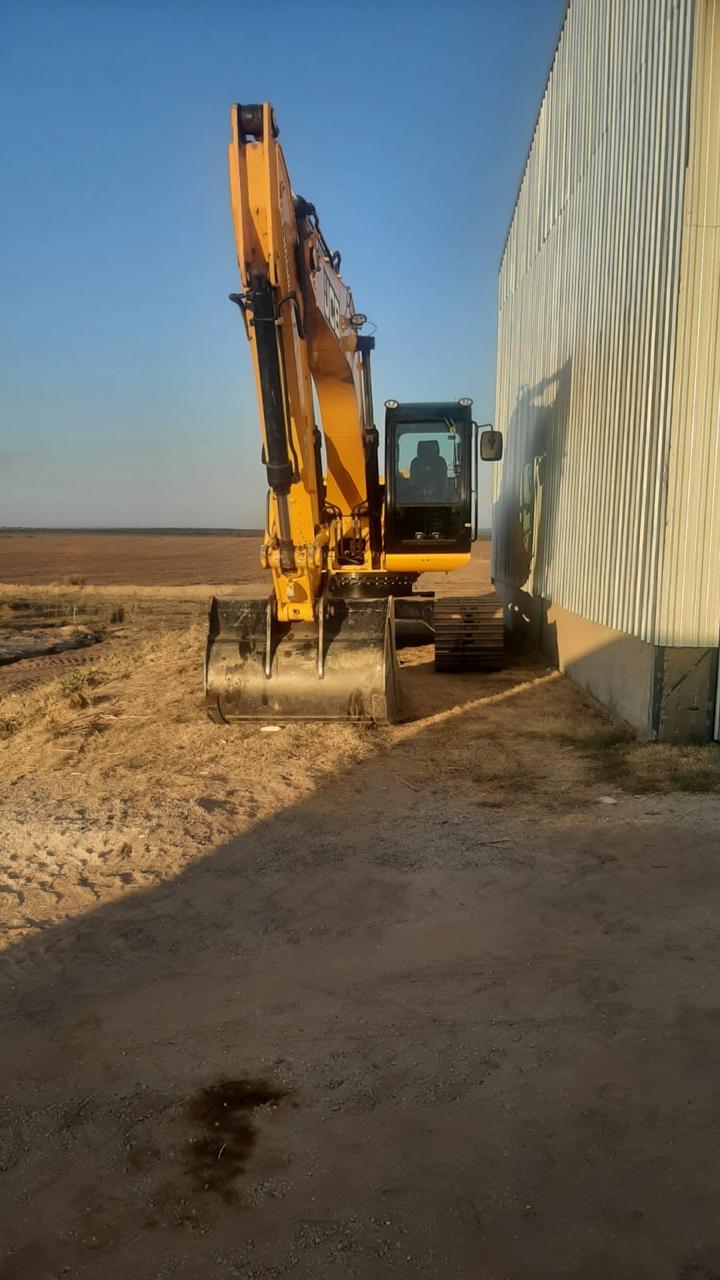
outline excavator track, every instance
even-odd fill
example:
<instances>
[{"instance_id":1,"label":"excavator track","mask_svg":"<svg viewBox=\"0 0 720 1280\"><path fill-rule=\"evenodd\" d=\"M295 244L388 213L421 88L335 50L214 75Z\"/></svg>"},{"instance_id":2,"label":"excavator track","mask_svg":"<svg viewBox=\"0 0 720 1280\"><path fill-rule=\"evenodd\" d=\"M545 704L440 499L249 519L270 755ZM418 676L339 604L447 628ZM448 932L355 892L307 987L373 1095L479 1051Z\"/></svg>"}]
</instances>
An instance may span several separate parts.
<instances>
[{"instance_id":1,"label":"excavator track","mask_svg":"<svg viewBox=\"0 0 720 1280\"><path fill-rule=\"evenodd\" d=\"M502 603L495 593L477 597L436 598L434 602L433 623L435 634L435 669L442 672L473 670L497 670L502 667L504 654L504 631Z\"/></svg>"}]
</instances>

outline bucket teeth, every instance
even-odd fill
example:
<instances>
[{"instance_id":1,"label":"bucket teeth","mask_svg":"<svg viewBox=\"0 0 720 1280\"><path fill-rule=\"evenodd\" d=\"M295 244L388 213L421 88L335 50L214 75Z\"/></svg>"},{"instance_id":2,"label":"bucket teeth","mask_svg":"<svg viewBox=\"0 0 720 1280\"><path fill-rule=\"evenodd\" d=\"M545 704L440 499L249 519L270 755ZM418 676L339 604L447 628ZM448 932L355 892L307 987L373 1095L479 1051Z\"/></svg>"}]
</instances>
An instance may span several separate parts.
<instances>
[{"instance_id":1,"label":"bucket teeth","mask_svg":"<svg viewBox=\"0 0 720 1280\"><path fill-rule=\"evenodd\" d=\"M323 628L313 623L278 623L272 611L272 600L217 599L212 600L205 670L206 701L210 717L225 723L237 720L320 720L395 721L397 712L395 639L392 600L333 600L327 603Z\"/></svg>"}]
</instances>

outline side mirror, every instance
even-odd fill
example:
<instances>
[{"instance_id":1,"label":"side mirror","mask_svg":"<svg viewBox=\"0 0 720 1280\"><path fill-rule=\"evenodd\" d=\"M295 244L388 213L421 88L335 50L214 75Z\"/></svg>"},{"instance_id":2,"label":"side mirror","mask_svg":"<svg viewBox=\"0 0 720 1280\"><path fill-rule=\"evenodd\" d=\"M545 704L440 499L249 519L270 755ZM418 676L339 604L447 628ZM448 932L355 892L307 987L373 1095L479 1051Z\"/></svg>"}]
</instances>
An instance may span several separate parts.
<instances>
[{"instance_id":1,"label":"side mirror","mask_svg":"<svg viewBox=\"0 0 720 1280\"><path fill-rule=\"evenodd\" d=\"M502 433L491 428L480 433L480 457L483 462L497 462L502 458L503 450L503 440Z\"/></svg>"}]
</instances>

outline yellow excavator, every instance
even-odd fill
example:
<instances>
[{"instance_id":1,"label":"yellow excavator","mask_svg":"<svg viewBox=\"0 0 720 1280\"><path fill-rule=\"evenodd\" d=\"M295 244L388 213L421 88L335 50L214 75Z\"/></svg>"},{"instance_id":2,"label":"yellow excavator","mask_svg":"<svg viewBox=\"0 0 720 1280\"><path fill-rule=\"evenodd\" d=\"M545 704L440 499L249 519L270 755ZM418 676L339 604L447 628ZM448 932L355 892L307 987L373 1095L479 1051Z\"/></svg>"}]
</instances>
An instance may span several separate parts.
<instances>
[{"instance_id":1,"label":"yellow excavator","mask_svg":"<svg viewBox=\"0 0 720 1280\"><path fill-rule=\"evenodd\" d=\"M457 570L468 563L477 517L478 461L498 461L503 450L501 433L474 424L471 399L426 403L386 401L384 478L379 472L380 435L374 423L370 363L374 342L341 274L340 254L328 248L314 206L293 193L271 104L233 105L229 157L232 211L242 292L230 295L241 311L255 371L268 490L261 563L273 587L261 600L216 598L212 601L205 670L206 703L210 716L216 721L345 719L395 721L399 711L395 629L425 623L434 631L435 665L439 670L494 669L503 663L502 611L494 595L448 599L412 590L421 573ZM313 385L323 428L317 427Z\"/></svg>"}]
</instances>

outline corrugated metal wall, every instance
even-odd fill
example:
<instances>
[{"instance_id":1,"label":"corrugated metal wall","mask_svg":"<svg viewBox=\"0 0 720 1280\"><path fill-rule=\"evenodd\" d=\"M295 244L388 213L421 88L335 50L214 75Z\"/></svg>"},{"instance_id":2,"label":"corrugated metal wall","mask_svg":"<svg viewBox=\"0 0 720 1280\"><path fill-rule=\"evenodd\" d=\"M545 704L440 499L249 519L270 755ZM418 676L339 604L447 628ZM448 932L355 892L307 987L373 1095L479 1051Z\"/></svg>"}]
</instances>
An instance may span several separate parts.
<instances>
[{"instance_id":1,"label":"corrugated metal wall","mask_svg":"<svg viewBox=\"0 0 720 1280\"><path fill-rule=\"evenodd\" d=\"M665 527L671 420L678 322L687 323L679 306L685 175L690 124L694 15L716 7L716 0L571 0L545 93L502 260L499 287L497 424L506 434L506 456L494 483L494 576L616 630L663 643L708 643L697 606L694 639L683 622L681 640L676 640L679 595L663 592L664 554L676 554L677 538L666 546ZM674 463L678 495L689 478L691 449L684 464ZM718 629L717 590L702 615ZM678 528L685 517L677 505ZM713 521L719 517L713 494Z\"/></svg>"},{"instance_id":2,"label":"corrugated metal wall","mask_svg":"<svg viewBox=\"0 0 720 1280\"><path fill-rule=\"evenodd\" d=\"M674 382L664 561L660 601L659 634L678 644L717 644L720 637L719 605L720 597L720 0L705 0L696 11L689 163L686 180L676 365Z\"/></svg>"}]
</instances>

